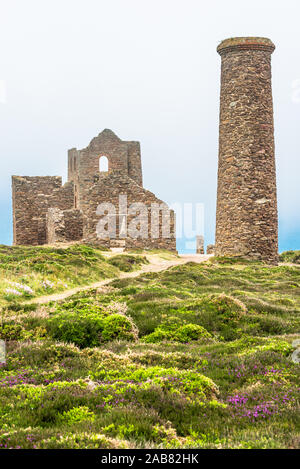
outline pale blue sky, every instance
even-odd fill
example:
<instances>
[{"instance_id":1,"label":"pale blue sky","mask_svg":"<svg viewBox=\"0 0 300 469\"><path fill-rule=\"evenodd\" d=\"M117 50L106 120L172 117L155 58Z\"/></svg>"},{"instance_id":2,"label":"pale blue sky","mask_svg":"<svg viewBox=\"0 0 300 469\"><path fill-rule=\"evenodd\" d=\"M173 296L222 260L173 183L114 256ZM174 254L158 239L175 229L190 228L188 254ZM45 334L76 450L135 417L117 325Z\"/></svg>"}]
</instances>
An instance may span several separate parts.
<instances>
[{"instance_id":1,"label":"pale blue sky","mask_svg":"<svg viewBox=\"0 0 300 469\"><path fill-rule=\"evenodd\" d=\"M145 187L168 202L199 202L205 204L205 234L207 243L214 241L218 131L220 60L215 48L222 39L234 36L265 36L272 39L277 48L273 55L273 85L280 227L280 249L300 248L299 185L300 160L299 146L300 84L300 4L299 0L273 1L265 0L246 2L234 0L213 0L209 2L196 0L0 0L0 158L0 243L12 243L10 175L66 175L67 148L84 148L103 128L112 128L123 140L137 140L141 141Z\"/></svg>"}]
</instances>

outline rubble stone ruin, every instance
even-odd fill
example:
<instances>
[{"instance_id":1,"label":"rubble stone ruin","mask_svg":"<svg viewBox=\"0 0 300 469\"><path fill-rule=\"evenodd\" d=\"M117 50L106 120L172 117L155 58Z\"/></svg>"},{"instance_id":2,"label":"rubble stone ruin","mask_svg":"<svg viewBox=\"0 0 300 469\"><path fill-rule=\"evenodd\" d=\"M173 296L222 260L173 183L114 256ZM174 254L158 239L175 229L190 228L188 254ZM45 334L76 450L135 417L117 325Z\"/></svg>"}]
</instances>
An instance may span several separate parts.
<instances>
[{"instance_id":1,"label":"rubble stone ruin","mask_svg":"<svg viewBox=\"0 0 300 469\"><path fill-rule=\"evenodd\" d=\"M175 227L175 214L152 193L143 188L140 146L138 142L121 140L111 131L106 129L91 141L84 150L70 149L68 156L68 181L64 186L60 177L12 177L14 244L37 245L62 241L79 241L105 245L109 247L152 248L176 250ZM237 256L261 260L275 265L278 261L278 228L272 92L271 83L271 55L276 47L268 38L246 37L226 39L216 48L222 59L221 74L218 183L215 245L208 245L208 252L220 256ZM100 203L112 203L117 209L116 233L100 237L97 228L100 216L97 208ZM134 217L120 201L120 195L126 195L128 206L133 203L137 208L141 202L148 208L141 215L141 223L147 220L147 236L129 236L128 228ZM156 228L153 227L153 214L151 210L152 204L163 205L165 209L156 214ZM204 238L198 235L196 242L198 253L204 253Z\"/></svg>"},{"instance_id":2,"label":"rubble stone ruin","mask_svg":"<svg viewBox=\"0 0 300 469\"><path fill-rule=\"evenodd\" d=\"M78 241L110 247L116 247L176 250L175 225L175 216L172 210L152 193L143 188L140 143L133 141L121 141L111 130L105 129L83 150L71 149L68 153L68 180L63 186L61 177L40 177L12 176L14 245L41 245L47 243ZM101 217L105 216L106 212L99 214L98 209L99 205L108 203L116 208L115 222L111 224L114 229L101 238L97 229ZM142 223L147 222L147 233L142 236L129 237L127 229L137 216ZM141 228L137 225L137 231Z\"/></svg>"},{"instance_id":3,"label":"rubble stone ruin","mask_svg":"<svg viewBox=\"0 0 300 469\"><path fill-rule=\"evenodd\" d=\"M204 237L203 235L200 235L196 236L196 254L204 254Z\"/></svg>"},{"instance_id":4,"label":"rubble stone ruin","mask_svg":"<svg viewBox=\"0 0 300 469\"><path fill-rule=\"evenodd\" d=\"M275 48L274 44L267 38L248 37L227 39L216 48L222 59L219 140L219 156L215 254L219 256L240 256L257 259L276 264L278 260L278 231L274 137L271 77L271 55Z\"/></svg>"}]
</instances>

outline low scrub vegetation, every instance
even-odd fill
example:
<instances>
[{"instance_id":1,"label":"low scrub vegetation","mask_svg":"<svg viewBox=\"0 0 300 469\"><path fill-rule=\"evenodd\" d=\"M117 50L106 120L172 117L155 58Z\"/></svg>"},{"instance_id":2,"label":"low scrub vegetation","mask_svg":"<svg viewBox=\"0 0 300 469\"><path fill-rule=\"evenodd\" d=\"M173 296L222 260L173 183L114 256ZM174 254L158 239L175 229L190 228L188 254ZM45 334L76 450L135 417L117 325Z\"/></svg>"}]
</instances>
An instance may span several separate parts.
<instances>
[{"instance_id":1,"label":"low scrub vegetation","mask_svg":"<svg viewBox=\"0 0 300 469\"><path fill-rule=\"evenodd\" d=\"M287 251L281 254L280 257L280 261L282 262L289 263L300 264L300 252L299 250L297 251Z\"/></svg>"},{"instance_id":2,"label":"low scrub vegetation","mask_svg":"<svg viewBox=\"0 0 300 469\"><path fill-rule=\"evenodd\" d=\"M293 263L271 267L259 263L214 258L209 262L183 265L158 273L148 273L134 278L114 279L107 287L82 291L67 299L41 305L25 303L21 297L2 305L0 336L7 344L7 360L0 367L0 448L273 448L299 448L299 365L291 360L293 339L300 338L300 267ZM98 263L121 272L121 263L99 253ZM24 271L18 273L11 267L16 282L21 282ZM89 276L93 277L96 266L91 260ZM73 273L72 254L66 269ZM132 254L126 255L125 265ZM145 261L137 259L139 265Z\"/></svg>"},{"instance_id":3,"label":"low scrub vegetation","mask_svg":"<svg viewBox=\"0 0 300 469\"><path fill-rule=\"evenodd\" d=\"M123 254L119 255L116 255L109 260L108 262L112 265L116 267L120 270L126 272L131 272L131 271L139 269L143 264L149 264L149 262L145 256L136 255L134 256L132 255Z\"/></svg>"}]
</instances>

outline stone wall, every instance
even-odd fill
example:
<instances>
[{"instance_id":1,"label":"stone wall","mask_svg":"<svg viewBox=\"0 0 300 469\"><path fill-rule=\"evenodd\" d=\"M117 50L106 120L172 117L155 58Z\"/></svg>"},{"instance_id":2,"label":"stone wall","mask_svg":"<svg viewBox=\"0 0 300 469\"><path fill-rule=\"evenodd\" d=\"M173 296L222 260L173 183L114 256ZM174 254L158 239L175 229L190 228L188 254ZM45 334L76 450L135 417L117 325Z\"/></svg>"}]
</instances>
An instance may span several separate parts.
<instances>
[{"instance_id":1,"label":"stone wall","mask_svg":"<svg viewBox=\"0 0 300 469\"><path fill-rule=\"evenodd\" d=\"M13 226L14 244L19 245L40 245L46 243L46 215L49 208L59 208L63 210L73 208L74 202L74 190L73 183L66 183L63 187L61 177L28 177L12 176L12 183L13 213Z\"/></svg>"},{"instance_id":2,"label":"stone wall","mask_svg":"<svg viewBox=\"0 0 300 469\"><path fill-rule=\"evenodd\" d=\"M131 225L132 220L137 216L139 211L137 207L125 217L126 231L125 239L127 248L163 249L176 250L175 225L175 215L173 211L168 208L166 204L149 191L144 189L127 176L117 172L107 175L92 185L87 184L81 198L81 207L86 219L86 223L84 231L84 241L92 243L98 243L104 245L110 246L112 237L100 238L97 235L97 226L101 217L97 212L97 207L103 203L111 203L116 209L116 238L122 237L121 231L123 215L128 212L119 206L119 196L126 196L127 200L127 208L132 204L143 203L147 208L147 212L140 211L140 216L141 224L147 223L147 227L146 239L143 233L136 238L128 237L128 229ZM151 217L151 210L152 204L158 204L154 207L164 205L164 210L158 211L155 215ZM168 227L164 232L163 227ZM157 232L153 231L157 227ZM155 224L156 219L159 222Z\"/></svg>"},{"instance_id":3,"label":"stone wall","mask_svg":"<svg viewBox=\"0 0 300 469\"><path fill-rule=\"evenodd\" d=\"M233 38L222 42L217 49L222 58L220 113L218 184L215 255L234 256L244 256L264 260L270 263L276 263L278 259L278 232L274 143L273 112L271 81L271 54L275 47L269 39L261 38Z\"/></svg>"},{"instance_id":4,"label":"stone wall","mask_svg":"<svg viewBox=\"0 0 300 469\"><path fill-rule=\"evenodd\" d=\"M64 211L57 208L50 208L47 213L46 219L47 237L47 244L53 244L59 242L77 241L83 239L83 234L84 218L81 210L76 209L64 210Z\"/></svg>"},{"instance_id":5,"label":"stone wall","mask_svg":"<svg viewBox=\"0 0 300 469\"><path fill-rule=\"evenodd\" d=\"M128 159L128 176L134 180L138 185L143 186L142 170L141 159L141 154L140 143L138 142L127 142L128 154L129 158Z\"/></svg>"},{"instance_id":6,"label":"stone wall","mask_svg":"<svg viewBox=\"0 0 300 469\"><path fill-rule=\"evenodd\" d=\"M199 254L204 254L204 236L202 235L197 235L196 238L196 253Z\"/></svg>"},{"instance_id":7,"label":"stone wall","mask_svg":"<svg viewBox=\"0 0 300 469\"><path fill-rule=\"evenodd\" d=\"M82 190L87 184L92 185L106 174L99 171L99 161L102 156L107 157L109 166L108 173L118 172L131 178L138 184L142 186L143 182L142 177L141 154L139 142L128 141L123 141L117 137L110 129L104 129L97 137L93 138L89 145L85 148L81 150L74 148L68 151L68 181L74 181L77 204L81 209Z\"/></svg>"},{"instance_id":8,"label":"stone wall","mask_svg":"<svg viewBox=\"0 0 300 469\"><path fill-rule=\"evenodd\" d=\"M209 244L208 246L207 244L206 252L208 255L215 254L215 245L211 244Z\"/></svg>"}]
</instances>

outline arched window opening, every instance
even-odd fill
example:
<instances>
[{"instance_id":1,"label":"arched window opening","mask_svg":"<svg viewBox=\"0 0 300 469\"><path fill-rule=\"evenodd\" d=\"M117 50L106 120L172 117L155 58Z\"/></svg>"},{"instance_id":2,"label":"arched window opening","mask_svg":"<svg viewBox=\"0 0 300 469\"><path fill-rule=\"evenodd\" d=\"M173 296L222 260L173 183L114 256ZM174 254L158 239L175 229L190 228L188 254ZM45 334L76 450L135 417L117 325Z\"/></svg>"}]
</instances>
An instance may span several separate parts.
<instances>
[{"instance_id":1,"label":"arched window opening","mask_svg":"<svg viewBox=\"0 0 300 469\"><path fill-rule=\"evenodd\" d=\"M105 156L101 156L99 159L99 171L102 172L108 172L108 158Z\"/></svg>"}]
</instances>

